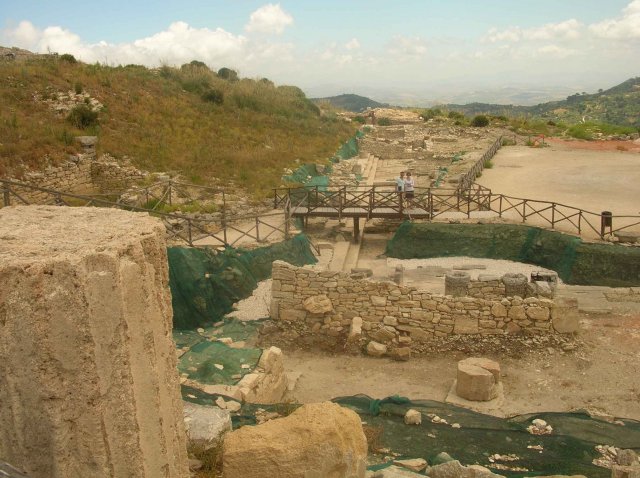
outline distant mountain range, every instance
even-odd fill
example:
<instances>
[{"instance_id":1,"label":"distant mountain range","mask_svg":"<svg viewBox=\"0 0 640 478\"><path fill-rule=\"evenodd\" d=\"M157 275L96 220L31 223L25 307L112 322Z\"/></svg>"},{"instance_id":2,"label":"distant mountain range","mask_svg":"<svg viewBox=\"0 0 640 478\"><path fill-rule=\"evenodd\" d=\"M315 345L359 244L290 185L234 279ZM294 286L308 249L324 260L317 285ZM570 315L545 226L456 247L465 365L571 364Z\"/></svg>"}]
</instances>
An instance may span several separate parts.
<instances>
[{"instance_id":1,"label":"distant mountain range","mask_svg":"<svg viewBox=\"0 0 640 478\"><path fill-rule=\"evenodd\" d=\"M609 89L590 94L583 92L572 94L562 100L542 102L530 105L535 98L544 98L546 93L543 89L527 92L514 88L506 87L500 90L502 93L501 98L514 100L513 104L500 104L478 101L485 95L495 98L495 92L490 95L486 92L472 92L454 97L455 102L442 102L436 106L442 109L457 111L469 116L480 114L488 114L498 116L539 118L547 121L562 122L572 124L585 121L602 122L620 125L640 127L640 77L635 77ZM344 94L337 96L311 99L317 103L327 102L338 108L357 113L363 111L367 108L388 107L387 103L381 103L366 97L354 94ZM417 101L412 106L418 107L425 102ZM517 103L518 100L531 106L522 106ZM407 104L406 98L401 104ZM461 101L467 101L464 105Z\"/></svg>"},{"instance_id":2,"label":"distant mountain range","mask_svg":"<svg viewBox=\"0 0 640 478\"><path fill-rule=\"evenodd\" d=\"M607 90L600 90L596 93L588 94L584 92L571 95L564 100L542 103L532 106L502 105L485 103L451 104L442 105L441 108L457 111L469 116L480 114L485 114L511 116L524 116L543 119L556 122L575 123L586 121L602 122L620 125L640 127L640 77L635 77Z\"/></svg>"},{"instance_id":3,"label":"distant mountain range","mask_svg":"<svg viewBox=\"0 0 640 478\"><path fill-rule=\"evenodd\" d=\"M311 100L317 104L328 103L337 108L357 113L363 112L368 108L390 107L385 103L381 103L366 97L361 96L354 94L343 94L337 96L321 98L311 98Z\"/></svg>"}]
</instances>

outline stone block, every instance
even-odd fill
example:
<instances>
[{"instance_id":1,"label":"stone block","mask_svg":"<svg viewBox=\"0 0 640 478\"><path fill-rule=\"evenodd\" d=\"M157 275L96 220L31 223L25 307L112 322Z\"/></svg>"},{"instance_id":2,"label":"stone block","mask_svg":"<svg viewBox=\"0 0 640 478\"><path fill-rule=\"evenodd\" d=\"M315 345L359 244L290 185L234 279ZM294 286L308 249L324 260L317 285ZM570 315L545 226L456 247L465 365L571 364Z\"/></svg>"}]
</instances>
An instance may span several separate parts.
<instances>
[{"instance_id":1,"label":"stone block","mask_svg":"<svg viewBox=\"0 0 640 478\"><path fill-rule=\"evenodd\" d=\"M143 478L188 476L184 421L175 347L171 338L172 316L164 226L159 220L143 214L113 209L45 206L17 206L0 209L0 419L0 457L25 471L32 478L60 478L74 476L134 476Z\"/></svg>"},{"instance_id":2,"label":"stone block","mask_svg":"<svg viewBox=\"0 0 640 478\"><path fill-rule=\"evenodd\" d=\"M371 302L373 306L378 307L385 307L387 304L387 299L386 297L376 296L375 295L370 297Z\"/></svg>"},{"instance_id":3,"label":"stone block","mask_svg":"<svg viewBox=\"0 0 640 478\"><path fill-rule=\"evenodd\" d=\"M580 326L579 322L578 303L576 299L566 298L557 298L554 303L551 309L551 313L552 325L555 331L559 333L574 333L578 331Z\"/></svg>"},{"instance_id":4,"label":"stone block","mask_svg":"<svg viewBox=\"0 0 640 478\"><path fill-rule=\"evenodd\" d=\"M456 334L477 334L479 331L479 323L477 318L474 318L462 316L455 317L453 332Z\"/></svg>"},{"instance_id":5,"label":"stone block","mask_svg":"<svg viewBox=\"0 0 640 478\"><path fill-rule=\"evenodd\" d=\"M379 342L388 342L395 338L396 332L394 328L389 326L384 326L379 328L370 334L371 338Z\"/></svg>"},{"instance_id":6,"label":"stone block","mask_svg":"<svg viewBox=\"0 0 640 478\"><path fill-rule=\"evenodd\" d=\"M303 310L293 309L283 309L281 304L279 318L281 320L294 322L301 321L305 320L307 316L307 312Z\"/></svg>"},{"instance_id":7,"label":"stone block","mask_svg":"<svg viewBox=\"0 0 640 478\"><path fill-rule=\"evenodd\" d=\"M374 341L370 341L367 345L367 354L371 356L381 356L386 354L387 352L387 346L383 344Z\"/></svg>"},{"instance_id":8,"label":"stone block","mask_svg":"<svg viewBox=\"0 0 640 478\"><path fill-rule=\"evenodd\" d=\"M544 321L549 320L549 309L542 307L528 307L526 310L527 317L535 321Z\"/></svg>"},{"instance_id":9,"label":"stone block","mask_svg":"<svg viewBox=\"0 0 640 478\"><path fill-rule=\"evenodd\" d=\"M309 297L303 301L303 306L305 310L311 313L316 314L322 314L334 311L333 310L333 305L331 300L324 294Z\"/></svg>"},{"instance_id":10,"label":"stone block","mask_svg":"<svg viewBox=\"0 0 640 478\"><path fill-rule=\"evenodd\" d=\"M526 314L525 309L523 306L519 305L515 305L510 308L508 313L507 316L513 320L522 320L526 319Z\"/></svg>"},{"instance_id":11,"label":"stone block","mask_svg":"<svg viewBox=\"0 0 640 478\"><path fill-rule=\"evenodd\" d=\"M500 380L500 366L495 362L487 359L477 358L471 358L459 361L458 363L456 394L462 398L474 401L488 401L497 397L497 385Z\"/></svg>"}]
</instances>

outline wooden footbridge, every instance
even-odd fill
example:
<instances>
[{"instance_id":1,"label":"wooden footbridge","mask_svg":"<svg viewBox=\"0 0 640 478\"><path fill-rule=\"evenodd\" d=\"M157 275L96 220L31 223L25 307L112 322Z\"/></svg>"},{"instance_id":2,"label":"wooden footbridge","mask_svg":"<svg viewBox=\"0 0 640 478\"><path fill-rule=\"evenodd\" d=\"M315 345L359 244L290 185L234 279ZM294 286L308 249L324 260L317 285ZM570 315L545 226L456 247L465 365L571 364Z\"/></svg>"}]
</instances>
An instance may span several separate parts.
<instances>
[{"instance_id":1,"label":"wooden footbridge","mask_svg":"<svg viewBox=\"0 0 640 478\"><path fill-rule=\"evenodd\" d=\"M390 186L318 188L282 188L274 190L274 207L284 208L287 217L300 218L306 221L311 217L352 218L354 222L354 240L360 235L360 219L382 218L401 220L432 220L439 217L447 218L498 217L514 222L524 223L590 238L604 239L609 235L632 235L640 233L640 216L615 215L608 211L592 212L555 202L513 197L494 193L489 189L474 183L466 187L462 181L458 188L417 188L412 198L395 191Z\"/></svg>"}]
</instances>

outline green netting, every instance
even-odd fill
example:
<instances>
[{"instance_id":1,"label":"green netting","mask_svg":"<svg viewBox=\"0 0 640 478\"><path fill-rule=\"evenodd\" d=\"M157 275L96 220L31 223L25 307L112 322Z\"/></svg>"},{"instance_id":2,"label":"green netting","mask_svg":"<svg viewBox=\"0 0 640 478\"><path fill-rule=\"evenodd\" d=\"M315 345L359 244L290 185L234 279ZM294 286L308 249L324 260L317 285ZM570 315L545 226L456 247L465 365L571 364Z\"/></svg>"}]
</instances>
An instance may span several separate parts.
<instances>
[{"instance_id":1,"label":"green netting","mask_svg":"<svg viewBox=\"0 0 640 478\"><path fill-rule=\"evenodd\" d=\"M205 248L169 247L168 252L170 281L175 329L192 329L203 326L212 325L232 310L233 303L250 295L260 281L270 277L272 263L276 260L282 260L298 266L317 262L311 250L308 238L301 234L289 240L269 246L251 250L228 248L221 251Z\"/></svg>"},{"instance_id":2,"label":"green netting","mask_svg":"<svg viewBox=\"0 0 640 478\"><path fill-rule=\"evenodd\" d=\"M359 150L357 139L357 136L354 136L344 143L337 152L335 156L343 160L345 159L349 159L356 156L358 154Z\"/></svg>"},{"instance_id":3,"label":"green netting","mask_svg":"<svg viewBox=\"0 0 640 478\"><path fill-rule=\"evenodd\" d=\"M316 164L303 164L294 171L291 175L283 176L283 181L289 183L301 184L307 187L317 187L320 191L325 191L329 183L329 179L328 175L332 170L331 164L327 165L322 172L318 171ZM355 136L351 138L341 146L334 156L331 158L331 162L335 163L345 159L351 158L357 155L359 150L357 139L365 135L362 131L358 131Z\"/></svg>"},{"instance_id":4,"label":"green netting","mask_svg":"<svg viewBox=\"0 0 640 478\"><path fill-rule=\"evenodd\" d=\"M386 255L403 259L460 256L509 260L533 264L556 271L561 279L568 284L613 286L618 287L640 285L640 249L610 244L585 243L580 238L535 227L503 224L444 224L426 223L420 224L405 222L398 229L391 241L387 244Z\"/></svg>"},{"instance_id":5,"label":"green netting","mask_svg":"<svg viewBox=\"0 0 640 478\"><path fill-rule=\"evenodd\" d=\"M220 342L203 341L193 346L179 359L178 369L181 374L186 374L189 379L205 384L235 384L243 376L254 368L263 352L259 349L246 348L234 349ZM249 366L243 369L242 365Z\"/></svg>"},{"instance_id":6,"label":"green netting","mask_svg":"<svg viewBox=\"0 0 640 478\"><path fill-rule=\"evenodd\" d=\"M335 402L354 409L368 426L381 427L382 433L380 445L407 458L423 458L433 464L435 456L444 451L464 464L480 464L491 469L493 464L488 460L490 455L496 454L504 455L513 454L520 458L516 461L503 463L525 468L530 472L516 472L493 469L496 473L511 477L560 474L581 474L596 478L610 476L610 470L592 465L592 459L600 457L594 446L605 444L623 448L640 448L640 423L632 420L623 420L624 426L595 419L584 413L541 413L533 415L524 415L506 419L485 415L444 403L424 400L407 401L394 397L380 401L362 395L358 396L337 398ZM552 435L532 435L525 430L535 418L544 419L553 429ZM420 411L423 417L421 425L406 426L403 421L404 414L410 408ZM430 420L434 415L446 420L448 424L434 423ZM528 446L542 446L542 451ZM461 428L450 427L457 422Z\"/></svg>"},{"instance_id":7,"label":"green netting","mask_svg":"<svg viewBox=\"0 0 640 478\"><path fill-rule=\"evenodd\" d=\"M291 175L285 176L282 179L286 182L291 183L302 184L309 187L317 187L324 191L329 183L329 178L326 174L332 172L332 167L330 164L326 166L322 173L318 172L316 164L304 164L295 170Z\"/></svg>"},{"instance_id":8,"label":"green netting","mask_svg":"<svg viewBox=\"0 0 640 478\"><path fill-rule=\"evenodd\" d=\"M435 457L444 451L465 465L480 464L503 476L514 477L563 474L582 474L591 478L609 478L610 470L593 465L592 461L600 456L594 447L598 444L640 450L640 421L618 419L612 422L596 419L583 412L561 413L541 413L502 418L486 415L445 403L427 400L410 400L403 397L395 396L380 400L363 395L336 398L333 401L358 413L365 426L377 429L381 432L377 447L386 448L404 458L424 458L432 465L440 463ZM233 428L256 424L255 414L258 408L286 415L301 405L292 403L269 405L244 403L239 414L232 416ZM488 458L494 454L518 456L517 461L500 463L528 469L527 473L496 469ZM185 400L201 404L213 404L217 396L183 386L182 391ZM546 421L554 429L551 435L532 435L526 429L535 418ZM403 418L408 409L418 410L422 415L422 425L405 425ZM391 465L390 461L368 467L372 470ZM448 423L435 423L431 420L437 416Z\"/></svg>"}]
</instances>

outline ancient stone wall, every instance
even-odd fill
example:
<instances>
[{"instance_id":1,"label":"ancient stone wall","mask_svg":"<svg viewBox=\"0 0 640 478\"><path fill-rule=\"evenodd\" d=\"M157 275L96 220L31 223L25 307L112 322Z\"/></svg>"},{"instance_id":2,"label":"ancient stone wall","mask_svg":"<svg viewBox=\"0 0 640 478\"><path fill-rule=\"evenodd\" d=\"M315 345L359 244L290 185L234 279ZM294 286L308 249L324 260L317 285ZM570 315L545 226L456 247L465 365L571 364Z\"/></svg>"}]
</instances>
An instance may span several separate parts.
<instances>
[{"instance_id":1,"label":"ancient stone wall","mask_svg":"<svg viewBox=\"0 0 640 478\"><path fill-rule=\"evenodd\" d=\"M10 178L6 179L30 184L37 187L81 195L98 193L119 192L127 188L134 182L144 178L146 174L131 165L121 165L114 158L107 154L97 158L95 149L97 138L92 136L82 136L77 138L84 152L70 156L70 160L57 167L50 167L42 171L26 173L23 179ZM24 188L15 188L20 196L31 203L51 202L51 195L45 192L40 192Z\"/></svg>"},{"instance_id":2,"label":"ancient stone wall","mask_svg":"<svg viewBox=\"0 0 640 478\"><path fill-rule=\"evenodd\" d=\"M32 478L101 477L188 477L185 435L175 349L172 339L172 314L164 229L161 222L146 215L112 209L90 208L63 208L51 206L26 206L0 208L0 457L25 470Z\"/></svg>"},{"instance_id":3,"label":"ancient stone wall","mask_svg":"<svg viewBox=\"0 0 640 478\"><path fill-rule=\"evenodd\" d=\"M271 314L273 319L284 321L299 334L322 334L336 337L354 334L353 328L360 328L363 339L406 346L431 340L435 337L457 334L493 334L516 333L525 329L533 333L554 333L553 325L555 318L555 303L549 299L506 297L494 300L477 297L460 297L444 296L389 282L378 282L352 278L346 273L330 271L316 271L309 268L299 268L277 260L273 265L273 276ZM481 287L473 287L475 292L489 296L502 290L499 285L494 284L484 292Z\"/></svg>"}]
</instances>

